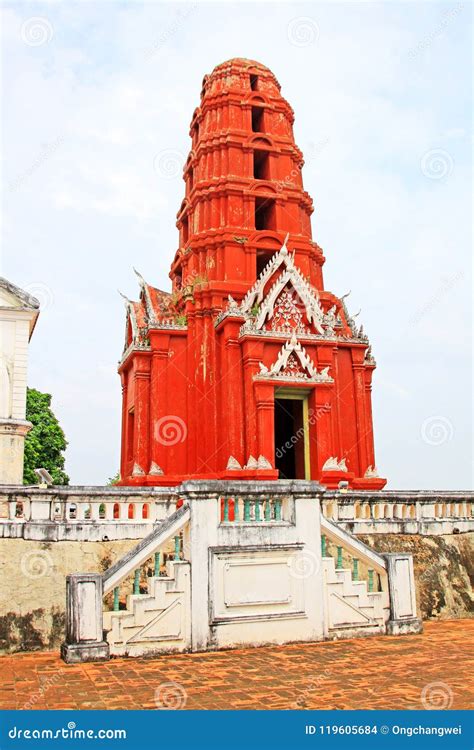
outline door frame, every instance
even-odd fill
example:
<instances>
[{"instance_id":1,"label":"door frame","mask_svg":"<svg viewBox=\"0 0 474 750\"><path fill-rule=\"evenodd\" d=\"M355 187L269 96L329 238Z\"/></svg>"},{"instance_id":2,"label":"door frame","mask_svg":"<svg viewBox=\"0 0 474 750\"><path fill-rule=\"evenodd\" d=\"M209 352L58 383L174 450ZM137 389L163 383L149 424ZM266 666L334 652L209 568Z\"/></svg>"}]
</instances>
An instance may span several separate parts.
<instances>
[{"instance_id":1,"label":"door frame","mask_svg":"<svg viewBox=\"0 0 474 750\"><path fill-rule=\"evenodd\" d=\"M305 480L311 480L310 449L309 420L309 396L312 389L295 387L276 387L274 391L274 399L302 401L303 436L304 462L304 468Z\"/></svg>"}]
</instances>

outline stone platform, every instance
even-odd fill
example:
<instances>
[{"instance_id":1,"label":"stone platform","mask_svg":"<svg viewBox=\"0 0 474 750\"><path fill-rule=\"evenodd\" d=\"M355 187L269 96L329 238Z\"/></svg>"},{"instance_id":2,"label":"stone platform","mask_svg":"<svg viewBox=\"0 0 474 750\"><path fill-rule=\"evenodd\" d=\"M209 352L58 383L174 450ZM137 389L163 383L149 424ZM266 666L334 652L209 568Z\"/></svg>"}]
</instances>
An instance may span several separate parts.
<instances>
[{"instance_id":1,"label":"stone platform","mask_svg":"<svg viewBox=\"0 0 474 750\"><path fill-rule=\"evenodd\" d=\"M423 634L403 637L373 637L362 639L201 653L168 655L153 659L130 659L118 658L106 663L65 666L57 653L25 653L0 657L0 709L149 709L164 708L201 709L417 709L438 708L467 709L472 706L474 697L474 659L471 646L474 636L474 620L425 622Z\"/></svg>"}]
</instances>

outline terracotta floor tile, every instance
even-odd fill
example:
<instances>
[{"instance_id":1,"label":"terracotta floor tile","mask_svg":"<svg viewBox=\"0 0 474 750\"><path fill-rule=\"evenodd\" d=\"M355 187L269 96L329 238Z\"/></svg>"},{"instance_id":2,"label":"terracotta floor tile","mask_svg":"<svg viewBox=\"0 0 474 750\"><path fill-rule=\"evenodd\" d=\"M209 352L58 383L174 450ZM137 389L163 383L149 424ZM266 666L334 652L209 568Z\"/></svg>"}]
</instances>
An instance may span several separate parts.
<instances>
[{"instance_id":1,"label":"terracotta floor tile","mask_svg":"<svg viewBox=\"0 0 474 750\"><path fill-rule=\"evenodd\" d=\"M114 659L106 663L64 665L57 653L34 652L0 656L0 709L20 709L27 703L35 709L156 709L155 692L164 682L176 682L185 696L184 706L188 709L215 710L224 709L416 709L427 708L422 703L422 691L429 693L431 683L443 683L442 691L451 709L471 708L474 702L474 662L470 645L474 638L474 620L428 622L422 635L398 637L381 636L362 639L189 654L162 656L151 659Z\"/></svg>"}]
</instances>

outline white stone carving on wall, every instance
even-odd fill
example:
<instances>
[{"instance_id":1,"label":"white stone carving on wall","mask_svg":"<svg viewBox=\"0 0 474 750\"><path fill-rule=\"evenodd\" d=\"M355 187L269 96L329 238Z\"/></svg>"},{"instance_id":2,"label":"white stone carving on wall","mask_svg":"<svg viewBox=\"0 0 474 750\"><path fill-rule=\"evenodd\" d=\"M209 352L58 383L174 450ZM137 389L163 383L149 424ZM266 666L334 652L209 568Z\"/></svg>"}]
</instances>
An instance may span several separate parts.
<instances>
[{"instance_id":1,"label":"white stone carving on wall","mask_svg":"<svg viewBox=\"0 0 474 750\"><path fill-rule=\"evenodd\" d=\"M263 363L259 363L260 373L255 377L260 378L274 378L286 380L305 380L313 382L334 382L329 373L329 366L318 372L315 366L305 349L297 339L294 333L292 338L285 343L280 351L276 361L270 368L266 367Z\"/></svg>"},{"instance_id":2,"label":"white stone carving on wall","mask_svg":"<svg viewBox=\"0 0 474 750\"><path fill-rule=\"evenodd\" d=\"M340 471L347 472L346 459L344 458L339 461L337 457L329 457L324 464L321 471Z\"/></svg>"}]
</instances>

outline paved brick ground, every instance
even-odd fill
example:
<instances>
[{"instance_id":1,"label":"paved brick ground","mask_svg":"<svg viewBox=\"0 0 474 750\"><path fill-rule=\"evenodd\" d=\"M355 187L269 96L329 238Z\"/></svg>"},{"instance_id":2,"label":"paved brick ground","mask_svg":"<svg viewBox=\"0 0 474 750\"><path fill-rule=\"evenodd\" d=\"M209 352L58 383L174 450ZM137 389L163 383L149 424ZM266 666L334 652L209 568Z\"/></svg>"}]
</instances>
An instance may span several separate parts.
<instances>
[{"instance_id":1,"label":"paved brick ground","mask_svg":"<svg viewBox=\"0 0 474 750\"><path fill-rule=\"evenodd\" d=\"M0 708L95 709L155 709L159 705L171 708L206 709L413 709L431 707L462 709L474 707L474 662L472 651L474 620L427 622L423 635L399 637L375 637L342 641L167 656L150 659L114 659L107 663L66 666L55 653L27 653L0 657Z\"/></svg>"}]
</instances>

